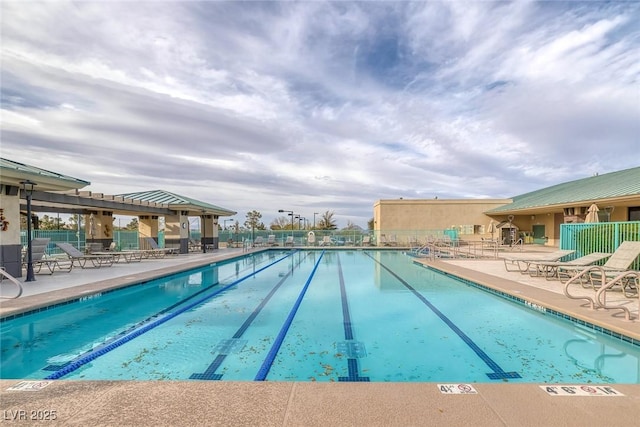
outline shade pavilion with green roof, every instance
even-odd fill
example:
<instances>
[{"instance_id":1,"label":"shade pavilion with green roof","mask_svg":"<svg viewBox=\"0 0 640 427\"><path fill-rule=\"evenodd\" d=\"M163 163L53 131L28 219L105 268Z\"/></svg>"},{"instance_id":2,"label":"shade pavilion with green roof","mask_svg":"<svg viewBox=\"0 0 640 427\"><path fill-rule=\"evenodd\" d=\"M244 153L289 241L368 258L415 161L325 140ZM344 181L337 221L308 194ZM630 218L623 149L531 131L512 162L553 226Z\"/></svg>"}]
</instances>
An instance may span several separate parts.
<instances>
[{"instance_id":1,"label":"shade pavilion with green roof","mask_svg":"<svg viewBox=\"0 0 640 427\"><path fill-rule=\"evenodd\" d=\"M217 248L219 243L218 236L218 228L219 216L234 216L237 212L181 195L162 190L151 190L117 195L125 199L148 203L157 203L166 205L176 214L165 216L165 246L180 248L180 253L186 253L188 250L189 228L188 216L199 216L201 226L201 243L203 248L210 247ZM139 220L139 229L140 237L151 237L156 238L158 234L158 225L157 216L151 215L140 215Z\"/></svg>"}]
</instances>

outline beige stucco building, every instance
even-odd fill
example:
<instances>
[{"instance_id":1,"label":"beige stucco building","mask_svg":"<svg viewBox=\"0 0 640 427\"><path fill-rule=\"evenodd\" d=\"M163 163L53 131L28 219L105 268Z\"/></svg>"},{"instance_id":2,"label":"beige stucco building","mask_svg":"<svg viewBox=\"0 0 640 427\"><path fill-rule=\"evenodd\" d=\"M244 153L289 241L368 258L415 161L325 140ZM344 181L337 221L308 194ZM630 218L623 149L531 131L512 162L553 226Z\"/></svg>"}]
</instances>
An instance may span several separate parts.
<instances>
[{"instance_id":1,"label":"beige stucco building","mask_svg":"<svg viewBox=\"0 0 640 427\"><path fill-rule=\"evenodd\" d=\"M384 236L395 236L399 244L425 240L426 236L448 234L465 240L476 241L483 239L495 239L505 244L522 238L524 243L536 243L557 246L560 236L560 224L585 222L590 206L595 205L599 208L598 217L600 222L640 221L640 167L637 167L560 184L506 199L481 199L419 200L413 199L379 200L374 205L374 233L377 240Z\"/></svg>"}]
</instances>

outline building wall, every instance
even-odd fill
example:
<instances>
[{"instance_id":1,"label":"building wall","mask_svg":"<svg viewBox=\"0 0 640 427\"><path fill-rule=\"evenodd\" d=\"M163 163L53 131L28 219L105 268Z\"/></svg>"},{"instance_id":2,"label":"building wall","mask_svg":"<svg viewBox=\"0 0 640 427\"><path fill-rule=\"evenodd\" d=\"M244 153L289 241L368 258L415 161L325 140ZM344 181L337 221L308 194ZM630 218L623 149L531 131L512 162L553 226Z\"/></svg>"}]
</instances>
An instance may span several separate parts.
<instances>
[{"instance_id":1,"label":"building wall","mask_svg":"<svg viewBox=\"0 0 640 427\"><path fill-rule=\"evenodd\" d=\"M488 226L492 218L482 213L491 209L510 203L511 199L479 199L475 200L447 199L439 200L435 199L425 200L399 199L395 200L379 200L374 205L374 232L380 233L401 235L417 231L428 235L431 231L455 228L461 237L471 240L478 240L482 237L490 237ZM425 235L419 235L419 240L424 239Z\"/></svg>"}]
</instances>

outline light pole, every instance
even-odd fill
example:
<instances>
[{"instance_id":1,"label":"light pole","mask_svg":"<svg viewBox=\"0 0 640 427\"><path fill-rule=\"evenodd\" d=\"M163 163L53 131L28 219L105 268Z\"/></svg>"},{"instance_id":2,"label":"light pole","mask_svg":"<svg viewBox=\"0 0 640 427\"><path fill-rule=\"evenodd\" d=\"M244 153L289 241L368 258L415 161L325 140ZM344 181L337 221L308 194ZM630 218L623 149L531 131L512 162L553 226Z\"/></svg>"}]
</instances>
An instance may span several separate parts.
<instances>
[{"instance_id":1,"label":"light pole","mask_svg":"<svg viewBox=\"0 0 640 427\"><path fill-rule=\"evenodd\" d=\"M32 244L31 237L31 205L33 189L36 183L27 180L22 182L21 182L26 197L27 209L27 276L25 281L29 282L32 281L36 281L33 266Z\"/></svg>"},{"instance_id":2,"label":"light pole","mask_svg":"<svg viewBox=\"0 0 640 427\"><path fill-rule=\"evenodd\" d=\"M314 212L313 215L314 215L313 218L313 227L314 231L316 227L316 222L315 218L317 214L318 216L318 213Z\"/></svg>"},{"instance_id":3,"label":"light pole","mask_svg":"<svg viewBox=\"0 0 640 427\"><path fill-rule=\"evenodd\" d=\"M277 211L280 213L288 212L288 216L289 214L291 217L291 226L292 234L293 236L294 219L294 215L293 211L286 210L280 209Z\"/></svg>"},{"instance_id":4,"label":"light pole","mask_svg":"<svg viewBox=\"0 0 640 427\"><path fill-rule=\"evenodd\" d=\"M227 219L223 220L223 227L226 231L226 222L231 221L231 222L235 220L232 217L231 219Z\"/></svg>"}]
</instances>

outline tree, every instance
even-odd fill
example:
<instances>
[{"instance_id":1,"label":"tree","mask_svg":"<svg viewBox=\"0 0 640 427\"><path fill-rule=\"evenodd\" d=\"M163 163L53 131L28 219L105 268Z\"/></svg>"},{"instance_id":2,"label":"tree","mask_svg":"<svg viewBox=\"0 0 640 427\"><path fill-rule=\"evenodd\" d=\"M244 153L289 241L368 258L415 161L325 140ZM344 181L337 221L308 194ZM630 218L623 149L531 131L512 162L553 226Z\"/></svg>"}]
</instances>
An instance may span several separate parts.
<instances>
[{"instance_id":1,"label":"tree","mask_svg":"<svg viewBox=\"0 0 640 427\"><path fill-rule=\"evenodd\" d=\"M46 214L42 215L44 216L38 218L38 229L43 230L52 230L57 229L57 218L53 218Z\"/></svg>"},{"instance_id":2,"label":"tree","mask_svg":"<svg viewBox=\"0 0 640 427\"><path fill-rule=\"evenodd\" d=\"M247 229L252 229L265 230L265 225L259 220L262 218L262 214L255 210L254 210L247 213L246 216L247 219L245 220L244 225Z\"/></svg>"},{"instance_id":3,"label":"tree","mask_svg":"<svg viewBox=\"0 0 640 427\"><path fill-rule=\"evenodd\" d=\"M135 217L126 225L125 229L128 230L138 230L139 224L139 222L137 217Z\"/></svg>"},{"instance_id":4,"label":"tree","mask_svg":"<svg viewBox=\"0 0 640 427\"><path fill-rule=\"evenodd\" d=\"M368 221L367 226L368 226L368 230L373 230L374 228L374 218L372 218Z\"/></svg>"},{"instance_id":5,"label":"tree","mask_svg":"<svg viewBox=\"0 0 640 427\"><path fill-rule=\"evenodd\" d=\"M270 226L271 230L284 230L291 229L291 220L287 217L283 216L281 217L276 218L271 222Z\"/></svg>"},{"instance_id":6,"label":"tree","mask_svg":"<svg viewBox=\"0 0 640 427\"><path fill-rule=\"evenodd\" d=\"M347 222L347 226L342 230L361 230L363 229L359 226L353 223L349 220Z\"/></svg>"},{"instance_id":7,"label":"tree","mask_svg":"<svg viewBox=\"0 0 640 427\"><path fill-rule=\"evenodd\" d=\"M326 230L333 230L337 229L337 225L334 219L333 218L334 212L330 211L326 211L326 212L322 214L320 220L317 225L318 230L319 229Z\"/></svg>"}]
</instances>

